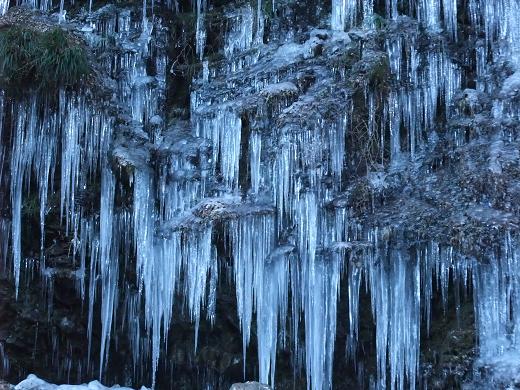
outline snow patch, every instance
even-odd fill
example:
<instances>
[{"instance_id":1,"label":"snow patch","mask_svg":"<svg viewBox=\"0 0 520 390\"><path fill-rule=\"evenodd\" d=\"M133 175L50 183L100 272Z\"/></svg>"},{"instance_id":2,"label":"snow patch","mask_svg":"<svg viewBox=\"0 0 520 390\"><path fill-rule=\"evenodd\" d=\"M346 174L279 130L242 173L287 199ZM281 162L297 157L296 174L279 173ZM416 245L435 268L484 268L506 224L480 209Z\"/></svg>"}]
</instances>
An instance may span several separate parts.
<instances>
[{"instance_id":1,"label":"snow patch","mask_svg":"<svg viewBox=\"0 0 520 390\"><path fill-rule=\"evenodd\" d=\"M89 384L71 385L65 384L61 385L51 384L39 378L34 374L30 374L27 378L14 387L15 390L105 390L110 389L129 390L133 389L126 387L121 387L117 385L111 387L107 387L103 385L97 380L87 383ZM141 390L146 390L146 387L141 387Z\"/></svg>"}]
</instances>

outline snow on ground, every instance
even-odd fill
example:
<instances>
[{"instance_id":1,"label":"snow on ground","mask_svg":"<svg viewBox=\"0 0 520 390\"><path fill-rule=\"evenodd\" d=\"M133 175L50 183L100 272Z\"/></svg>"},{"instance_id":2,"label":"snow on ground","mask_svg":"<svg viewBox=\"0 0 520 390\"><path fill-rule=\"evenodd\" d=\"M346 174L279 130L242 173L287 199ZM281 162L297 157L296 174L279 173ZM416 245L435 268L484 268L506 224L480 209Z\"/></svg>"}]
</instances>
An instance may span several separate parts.
<instances>
[{"instance_id":1,"label":"snow on ground","mask_svg":"<svg viewBox=\"0 0 520 390\"><path fill-rule=\"evenodd\" d=\"M14 387L14 390L106 390L110 389L127 390L134 390L127 387L121 387L117 385L110 387L106 387L96 380L89 383L88 384L72 385L65 384L61 385L50 384L39 378L36 375L30 374L27 378ZM146 390L146 388L142 386L141 390Z\"/></svg>"}]
</instances>

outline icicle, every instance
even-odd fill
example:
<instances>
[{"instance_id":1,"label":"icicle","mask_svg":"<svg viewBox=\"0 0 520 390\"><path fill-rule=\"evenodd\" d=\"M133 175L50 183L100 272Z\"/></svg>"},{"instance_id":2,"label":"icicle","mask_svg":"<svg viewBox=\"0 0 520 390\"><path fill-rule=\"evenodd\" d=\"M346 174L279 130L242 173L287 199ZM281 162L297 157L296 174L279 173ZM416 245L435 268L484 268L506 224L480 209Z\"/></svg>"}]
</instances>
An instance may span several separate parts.
<instances>
[{"instance_id":1,"label":"icicle","mask_svg":"<svg viewBox=\"0 0 520 390\"><path fill-rule=\"evenodd\" d=\"M118 262L119 248L117 237L113 237L114 221L114 210L115 180L109 168L105 167L102 171L101 176L101 195L100 218L100 254L99 265L101 276L102 302L101 313L101 321L102 327L101 336L100 359L100 378L105 367L104 364L105 359L108 360L108 355L110 343L110 335L113 318L115 314L118 292L118 274L119 266Z\"/></svg>"},{"instance_id":2,"label":"icicle","mask_svg":"<svg viewBox=\"0 0 520 390\"><path fill-rule=\"evenodd\" d=\"M444 21L447 30L450 36L453 40L457 41L457 0L443 0L443 11Z\"/></svg>"},{"instance_id":3,"label":"icicle","mask_svg":"<svg viewBox=\"0 0 520 390\"><path fill-rule=\"evenodd\" d=\"M250 5L245 6L234 13L230 18L231 29L225 38L224 51L226 58L231 59L233 55L250 49L253 43L254 31L254 16L253 11Z\"/></svg>"},{"instance_id":4,"label":"icicle","mask_svg":"<svg viewBox=\"0 0 520 390\"><path fill-rule=\"evenodd\" d=\"M405 154L409 152L412 159L417 155L417 151L426 140L422 133L430 134L436 129L439 97L443 97L445 104L444 111L448 119L452 116L452 101L456 91L460 89L462 82L462 73L458 66L454 64L443 50L434 50L426 54L428 67L419 70L420 56L417 49L415 36L406 35L394 37L386 42L386 47L389 59L390 70L397 80L406 82L409 86L403 86L391 91L385 105L386 119L389 123L390 135L390 152L392 164L400 161ZM406 143L401 139L401 135L406 135ZM402 134L402 127L407 130L407 134Z\"/></svg>"},{"instance_id":5,"label":"icicle","mask_svg":"<svg viewBox=\"0 0 520 390\"><path fill-rule=\"evenodd\" d=\"M210 266L211 272L210 280L209 285L208 299L207 308L207 318L212 326L215 324L216 316L217 287L218 280L219 276L219 272L218 261L216 254L212 255L212 262Z\"/></svg>"},{"instance_id":6,"label":"icicle","mask_svg":"<svg viewBox=\"0 0 520 390\"><path fill-rule=\"evenodd\" d=\"M398 14L398 1L400 0L386 0L386 14L390 19L394 20L397 18Z\"/></svg>"},{"instance_id":7,"label":"icicle","mask_svg":"<svg viewBox=\"0 0 520 390\"><path fill-rule=\"evenodd\" d=\"M331 159L330 171L340 182L342 176L345 157L345 146L346 148L345 138L347 130L348 116L346 111L337 121L330 126L330 132L327 137L329 143Z\"/></svg>"},{"instance_id":8,"label":"icicle","mask_svg":"<svg viewBox=\"0 0 520 390\"><path fill-rule=\"evenodd\" d=\"M3 218L0 218L0 275L6 273L7 269L7 259L9 247L10 231L11 229L9 221Z\"/></svg>"},{"instance_id":9,"label":"icicle","mask_svg":"<svg viewBox=\"0 0 520 390\"><path fill-rule=\"evenodd\" d=\"M136 272L140 294L145 294L145 317L148 334L151 338L152 352L152 386L154 388L159 358L161 335L161 321L164 317L164 311L170 311L170 307L162 308L162 298L159 294L162 283L160 283L160 264L164 264L164 256L156 256L154 244L155 218L155 213L152 195L153 186L151 172L144 170L134 172L134 193L133 214L134 238L136 257ZM167 289L166 293L171 290Z\"/></svg>"},{"instance_id":10,"label":"icicle","mask_svg":"<svg viewBox=\"0 0 520 390\"><path fill-rule=\"evenodd\" d=\"M142 21L143 31L145 31L148 23L147 14L147 0L143 0L142 13Z\"/></svg>"},{"instance_id":11,"label":"icicle","mask_svg":"<svg viewBox=\"0 0 520 390\"><path fill-rule=\"evenodd\" d=\"M434 31L440 28L440 15L441 1L437 0L420 0L417 4L417 8L418 20Z\"/></svg>"},{"instance_id":12,"label":"icicle","mask_svg":"<svg viewBox=\"0 0 520 390\"><path fill-rule=\"evenodd\" d=\"M275 370L274 364L276 351L276 340L273 339L274 323L277 307L268 306L270 303L283 306L281 302L282 296L276 297L265 289L266 278L274 278L273 274L265 274L265 262L274 245L274 225L272 217L268 216L250 217L236 221L232 221L229 228L231 232L238 315L242 333L243 343L244 375L245 373L246 351L250 338L253 309L256 305L258 333L265 345L258 345L261 381L265 383L269 382L269 372L273 377ZM286 288L282 281L267 279L270 284L275 283L276 292L281 295L286 294L282 290ZM280 260L282 265L272 265L272 267L281 267L280 271L286 272L284 260L273 259L274 263Z\"/></svg>"},{"instance_id":13,"label":"icicle","mask_svg":"<svg viewBox=\"0 0 520 390\"><path fill-rule=\"evenodd\" d=\"M352 1L346 0L332 0L332 9L331 26L333 30L343 31L345 28L347 20L351 11L350 6L351 8Z\"/></svg>"},{"instance_id":14,"label":"icicle","mask_svg":"<svg viewBox=\"0 0 520 390\"><path fill-rule=\"evenodd\" d=\"M263 279L257 279L259 283L255 287L257 314L257 327L259 371L260 371L259 379L261 383L268 383L274 386L276 357L279 332L279 321L283 323L286 319L288 298L288 280L289 276L288 259L284 256L272 257L263 260L259 258L255 261L266 261L263 272ZM257 264L257 270L261 266Z\"/></svg>"},{"instance_id":15,"label":"icicle","mask_svg":"<svg viewBox=\"0 0 520 390\"><path fill-rule=\"evenodd\" d=\"M196 11L197 18L196 21L196 52L199 56L199 59L202 61L204 54L205 45L206 41L206 32L204 22L204 13L206 5L205 0L197 0Z\"/></svg>"},{"instance_id":16,"label":"icicle","mask_svg":"<svg viewBox=\"0 0 520 390\"><path fill-rule=\"evenodd\" d=\"M363 0L363 27L366 28L373 28L374 26L374 0Z\"/></svg>"},{"instance_id":17,"label":"icicle","mask_svg":"<svg viewBox=\"0 0 520 390\"><path fill-rule=\"evenodd\" d=\"M30 169L36 145L35 135L39 131L36 129L37 123L37 116L36 111L37 103L35 97L27 102L27 106L21 105L17 113L17 118L13 130L14 134L12 143L11 160L11 195L12 217L11 230L13 258L13 266L15 282L15 294L18 296L22 252L21 254L21 218L22 196L24 182L24 178L30 175Z\"/></svg>"},{"instance_id":18,"label":"icicle","mask_svg":"<svg viewBox=\"0 0 520 390\"><path fill-rule=\"evenodd\" d=\"M203 74L202 78L205 83L207 83L209 80L210 71L209 70L209 63L206 59L204 62L203 60Z\"/></svg>"},{"instance_id":19,"label":"icicle","mask_svg":"<svg viewBox=\"0 0 520 390\"><path fill-rule=\"evenodd\" d=\"M413 389L416 383L419 359L420 323L420 270L418 261L408 258L402 253L389 250L389 252L376 250L375 256L371 256L366 260L369 265L368 272L372 303L372 309L376 324L376 339L378 382L383 389L388 386L392 389L403 389L406 382ZM389 378L387 378L387 366L389 370Z\"/></svg>"},{"instance_id":20,"label":"icicle","mask_svg":"<svg viewBox=\"0 0 520 390\"><path fill-rule=\"evenodd\" d=\"M78 186L81 156L80 132L82 128L80 125L82 112L74 106L74 98L68 98L64 91L60 91L60 100L59 115L62 121L62 140L61 163L61 190L60 216L61 220L65 215L66 231L67 235L70 229L73 225L75 216L75 193Z\"/></svg>"},{"instance_id":21,"label":"icicle","mask_svg":"<svg viewBox=\"0 0 520 390\"><path fill-rule=\"evenodd\" d=\"M264 18L262 10L262 0L257 0L257 9L256 22L255 43L260 46L263 42L264 28ZM274 7L273 5L273 9L274 11Z\"/></svg>"},{"instance_id":22,"label":"icicle","mask_svg":"<svg viewBox=\"0 0 520 390\"><path fill-rule=\"evenodd\" d=\"M57 151L56 141L58 137L54 124L55 122L54 118L47 118L51 121L45 120L39 133L34 156L34 170L38 179L38 188L40 204L39 206L41 243L40 247L40 251L42 258L44 251L45 227L45 218L47 210L47 199L49 192L49 182L54 178L54 168L56 163L55 158Z\"/></svg>"},{"instance_id":23,"label":"icicle","mask_svg":"<svg viewBox=\"0 0 520 390\"><path fill-rule=\"evenodd\" d=\"M4 15L7 11L9 8L9 6L10 0L1 0L0 3L0 16Z\"/></svg>"},{"instance_id":24,"label":"icicle","mask_svg":"<svg viewBox=\"0 0 520 390\"><path fill-rule=\"evenodd\" d=\"M10 369L10 363L9 358L4 348L4 343L0 341L0 372L4 378L8 377Z\"/></svg>"},{"instance_id":25,"label":"icicle","mask_svg":"<svg viewBox=\"0 0 520 390\"><path fill-rule=\"evenodd\" d=\"M219 163L221 174L227 187L233 190L238 189L240 148L241 146L241 135L242 121L229 107L218 107L215 111L205 115L210 117L202 116L199 120L197 128L198 134L203 137L212 140L213 146L213 156L212 158L214 171ZM195 117L200 116L196 112Z\"/></svg>"},{"instance_id":26,"label":"icicle","mask_svg":"<svg viewBox=\"0 0 520 390\"><path fill-rule=\"evenodd\" d=\"M401 113L398 100L398 96L395 92L391 92L388 101L388 113L390 120L390 151L391 159L392 163L396 163L400 160L401 152L400 138L401 118Z\"/></svg>"},{"instance_id":27,"label":"icicle","mask_svg":"<svg viewBox=\"0 0 520 390\"><path fill-rule=\"evenodd\" d=\"M250 157L251 184L252 193L258 194L260 187L261 175L260 170L261 166L261 152L262 144L261 135L257 132L253 132L250 137L249 143Z\"/></svg>"},{"instance_id":28,"label":"icicle","mask_svg":"<svg viewBox=\"0 0 520 390\"><path fill-rule=\"evenodd\" d=\"M134 229L134 239L137 261L136 267L139 289L141 292L145 284L150 286L152 274L150 273L153 260L154 210L152 195L152 182L151 173L146 170L134 172L134 194L133 209L134 219L133 223Z\"/></svg>"},{"instance_id":29,"label":"icicle","mask_svg":"<svg viewBox=\"0 0 520 390\"><path fill-rule=\"evenodd\" d=\"M92 343L93 326L94 306L96 295L97 279L99 264L99 237L94 237L94 227L92 221L87 221L83 227L86 231L85 236L90 244L90 259L89 282L89 289L88 298L89 296L88 315L87 330L88 346L87 361L90 366L91 349Z\"/></svg>"},{"instance_id":30,"label":"icicle","mask_svg":"<svg viewBox=\"0 0 520 390\"><path fill-rule=\"evenodd\" d=\"M340 263L339 256L332 256L332 258L321 258L310 264L310 270L303 282L304 284L302 293L305 303L305 327L307 388L318 389L332 389L332 373L336 331L337 305L340 275Z\"/></svg>"},{"instance_id":31,"label":"icicle","mask_svg":"<svg viewBox=\"0 0 520 390\"><path fill-rule=\"evenodd\" d=\"M332 5L331 28L334 30L342 31L356 26L357 22L362 23L365 28L374 28L374 0L332 0ZM357 18L359 13L362 17L362 19Z\"/></svg>"},{"instance_id":32,"label":"icicle","mask_svg":"<svg viewBox=\"0 0 520 390\"><path fill-rule=\"evenodd\" d=\"M362 270L358 264L351 258L348 265L348 280L347 284L348 292L348 307L349 329L347 340L347 357L355 364L357 364L356 354L357 350L357 346L359 326L359 296L361 281Z\"/></svg>"},{"instance_id":33,"label":"icicle","mask_svg":"<svg viewBox=\"0 0 520 390\"><path fill-rule=\"evenodd\" d=\"M64 0L61 0L60 3L60 9L58 18L58 22L59 24L66 23L66 12L67 12L64 8Z\"/></svg>"},{"instance_id":34,"label":"icicle","mask_svg":"<svg viewBox=\"0 0 520 390\"><path fill-rule=\"evenodd\" d=\"M7 149L6 145L3 144L3 137L5 108L4 99L4 93L1 89L0 92L0 185L2 185L3 181L3 175L5 160L4 162Z\"/></svg>"},{"instance_id":35,"label":"icicle","mask_svg":"<svg viewBox=\"0 0 520 390\"><path fill-rule=\"evenodd\" d=\"M308 266L309 272L312 272L312 267L315 259L317 244L318 246L318 208L316 196L313 192L306 192L299 200L295 212L295 219L298 225L298 247L304 266Z\"/></svg>"},{"instance_id":36,"label":"icicle","mask_svg":"<svg viewBox=\"0 0 520 390\"><path fill-rule=\"evenodd\" d=\"M505 243L506 255L502 258L491 257L488 262L478 262L473 274L476 327L478 331L480 359L489 359L502 354L511 346L511 336L516 336L519 329L510 325L518 325L510 322L512 318L517 319L519 314L514 310L518 308L519 269L520 265L518 254L510 243ZM513 329L513 333L509 333L509 329Z\"/></svg>"},{"instance_id":37,"label":"icicle","mask_svg":"<svg viewBox=\"0 0 520 390\"><path fill-rule=\"evenodd\" d=\"M184 293L187 298L189 312L191 318L195 323L195 344L194 349L197 350L199 325L201 317L201 310L204 308L206 299L206 288L209 275L217 271L211 267L216 267L216 254L212 245L211 237L212 235L212 226L208 225L201 233L189 235L185 242L183 250L185 258L184 262L185 266L185 284Z\"/></svg>"}]
</instances>

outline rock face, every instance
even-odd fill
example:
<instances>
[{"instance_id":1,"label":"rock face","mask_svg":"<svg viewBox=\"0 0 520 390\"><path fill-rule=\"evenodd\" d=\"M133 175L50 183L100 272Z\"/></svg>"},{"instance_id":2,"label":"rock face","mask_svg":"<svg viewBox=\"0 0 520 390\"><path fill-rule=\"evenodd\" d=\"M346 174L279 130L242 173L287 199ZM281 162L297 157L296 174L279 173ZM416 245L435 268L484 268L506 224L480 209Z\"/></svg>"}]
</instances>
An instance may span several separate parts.
<instances>
[{"instance_id":1,"label":"rock face","mask_svg":"<svg viewBox=\"0 0 520 390\"><path fill-rule=\"evenodd\" d=\"M49 1L34 1L21 8L0 0L0 29L29 23L36 31L62 28L91 54L93 74L78 87L47 90L24 88L16 94L0 85L0 375L17 384L32 371L49 383L84 383L100 377L103 383L176 389L211 388L253 389L274 388L493 388L517 385L516 359L520 334L520 121L520 31L517 27L520 10L515 0L429 1L268 1L210 0L131 3L62 2L57 15ZM247 377L259 382L241 383Z\"/></svg>"}]
</instances>

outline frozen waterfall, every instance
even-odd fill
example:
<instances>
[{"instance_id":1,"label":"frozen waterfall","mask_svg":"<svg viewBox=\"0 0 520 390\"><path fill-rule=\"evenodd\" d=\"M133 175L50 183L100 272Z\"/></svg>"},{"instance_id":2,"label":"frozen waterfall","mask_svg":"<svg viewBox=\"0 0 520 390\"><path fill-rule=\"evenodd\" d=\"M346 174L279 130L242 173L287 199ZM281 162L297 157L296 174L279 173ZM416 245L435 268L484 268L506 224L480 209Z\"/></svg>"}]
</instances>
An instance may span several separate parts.
<instances>
[{"instance_id":1,"label":"frozen waterfall","mask_svg":"<svg viewBox=\"0 0 520 390\"><path fill-rule=\"evenodd\" d=\"M223 324L235 330L241 351L227 359L245 375L275 388L290 365L294 384L316 390L336 388L337 367L347 367L357 386L384 389L424 388L421 343L430 336L436 304L446 313L453 302L458 315L464 302L473 304L476 350L472 383L487 386L511 385L520 372L520 245L515 187L502 176L514 173L519 159L516 132L519 121L520 2L516 0L422 0L410 1L336 0L318 10L326 21L302 30L300 13L276 2L248 2L235 7L196 0L183 15L181 2L133 5L90 5L89 12L79 13L64 26L88 45L106 82L80 90L60 89L53 100L37 90L13 97L0 89L0 273L11 278L19 305L37 277L42 282L41 300L46 300L49 320L52 316L55 283L71 277L85 321L85 360L73 361L73 346L52 333L52 363L68 376L110 378L111 370L121 369L129 386L146 385L156 388L175 381L175 358L185 358L210 389L228 382L203 378L198 356L207 355L208 333ZM191 22L191 42L181 50L170 19L173 11L182 36ZM15 389L60 389L31 375ZM21 2L45 12L58 7L50 1ZM475 45L464 58L456 58L461 41ZM502 191L514 193L501 209L497 204ZM31 209L36 209L37 233L29 227ZM10 2L0 0L0 15L9 14ZM190 356L176 346L173 339L189 345ZM170 109L181 94L186 108ZM74 388L105 388L95 382ZM56 262L55 250L61 245L66 248ZM215 363L213 375L225 377ZM7 355L0 337L0 357ZM184 329L186 322L192 323L189 337ZM454 185L442 185L450 174Z\"/></svg>"}]
</instances>

